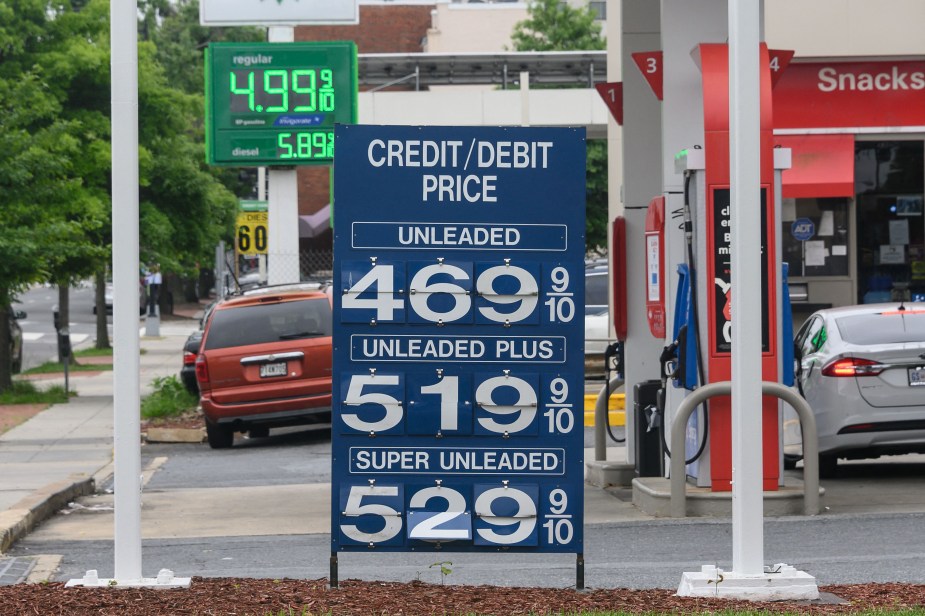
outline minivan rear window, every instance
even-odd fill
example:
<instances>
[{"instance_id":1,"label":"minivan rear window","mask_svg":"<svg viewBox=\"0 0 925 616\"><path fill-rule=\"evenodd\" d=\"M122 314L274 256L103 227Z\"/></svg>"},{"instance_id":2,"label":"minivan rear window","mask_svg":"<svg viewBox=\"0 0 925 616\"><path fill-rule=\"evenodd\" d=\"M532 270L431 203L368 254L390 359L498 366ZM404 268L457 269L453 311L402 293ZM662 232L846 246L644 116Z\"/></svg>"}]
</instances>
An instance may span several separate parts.
<instances>
[{"instance_id":1,"label":"minivan rear window","mask_svg":"<svg viewBox=\"0 0 925 616\"><path fill-rule=\"evenodd\" d=\"M315 338L332 335L332 316L329 301L325 298L310 299L246 306L216 310L208 327L204 350L259 344L284 340Z\"/></svg>"},{"instance_id":2,"label":"minivan rear window","mask_svg":"<svg viewBox=\"0 0 925 616\"><path fill-rule=\"evenodd\" d=\"M907 312L895 311L888 313L882 313L848 316L836 319L836 323L842 339L846 342L859 345L869 345L925 342L925 311L916 310Z\"/></svg>"}]
</instances>

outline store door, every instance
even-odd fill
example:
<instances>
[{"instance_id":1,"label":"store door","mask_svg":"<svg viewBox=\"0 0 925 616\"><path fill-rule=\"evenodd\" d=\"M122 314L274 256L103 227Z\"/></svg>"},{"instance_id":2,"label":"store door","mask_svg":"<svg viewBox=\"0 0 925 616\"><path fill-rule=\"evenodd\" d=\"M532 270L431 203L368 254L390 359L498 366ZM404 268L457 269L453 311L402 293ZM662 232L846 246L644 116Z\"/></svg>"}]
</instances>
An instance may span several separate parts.
<instances>
[{"instance_id":1,"label":"store door","mask_svg":"<svg viewBox=\"0 0 925 616\"><path fill-rule=\"evenodd\" d=\"M923 193L925 189L925 144L920 140L910 141L857 141L855 147L855 159L858 294L858 303L872 303L892 301L925 301L925 216L923 212Z\"/></svg>"}]
</instances>

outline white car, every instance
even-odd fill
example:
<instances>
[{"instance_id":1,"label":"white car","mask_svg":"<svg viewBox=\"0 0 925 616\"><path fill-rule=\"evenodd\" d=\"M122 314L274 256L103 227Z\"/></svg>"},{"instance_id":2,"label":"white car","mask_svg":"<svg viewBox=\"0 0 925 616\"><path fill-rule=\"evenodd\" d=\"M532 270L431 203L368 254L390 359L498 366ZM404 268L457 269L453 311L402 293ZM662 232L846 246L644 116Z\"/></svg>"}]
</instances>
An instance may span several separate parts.
<instances>
[{"instance_id":1,"label":"white car","mask_svg":"<svg viewBox=\"0 0 925 616\"><path fill-rule=\"evenodd\" d=\"M107 314L111 314L113 309L113 304L114 290L112 282L107 282L104 291L104 300L106 312ZM144 314L147 309L147 293L143 285L139 283L139 308L140 314ZM97 314L97 307L94 302L92 309L93 314Z\"/></svg>"},{"instance_id":2,"label":"white car","mask_svg":"<svg viewBox=\"0 0 925 616\"><path fill-rule=\"evenodd\" d=\"M609 337L610 323L610 317L608 303L608 269L604 267L592 267L586 269L585 276L585 366L586 376L596 376L603 377L604 373L603 357L605 349L613 340Z\"/></svg>"},{"instance_id":3,"label":"white car","mask_svg":"<svg viewBox=\"0 0 925 616\"><path fill-rule=\"evenodd\" d=\"M812 408L817 423L821 476L832 476L839 458L854 459L872 458L890 454L925 453L925 305L890 303L841 307L817 311L802 326L795 338L795 379L797 388Z\"/></svg>"}]
</instances>

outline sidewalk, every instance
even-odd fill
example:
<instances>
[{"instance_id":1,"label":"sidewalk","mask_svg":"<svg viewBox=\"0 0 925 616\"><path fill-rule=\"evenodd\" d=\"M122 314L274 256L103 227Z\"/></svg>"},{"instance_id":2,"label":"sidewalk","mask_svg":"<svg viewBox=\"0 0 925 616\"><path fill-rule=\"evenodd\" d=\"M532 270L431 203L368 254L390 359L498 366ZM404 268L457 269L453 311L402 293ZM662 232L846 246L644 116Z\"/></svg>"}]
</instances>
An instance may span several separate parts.
<instances>
[{"instance_id":1,"label":"sidewalk","mask_svg":"<svg viewBox=\"0 0 925 616\"><path fill-rule=\"evenodd\" d=\"M94 478L101 480L110 474L113 455L113 372L107 371L86 375L77 372L69 374L69 387L79 394L66 403L54 405L0 436L0 537L0 554L18 539L27 534L34 526L77 497L92 493L95 486ZM189 333L198 328L198 306L194 304L175 308L175 315L160 322L160 337L144 337L144 320L139 321L140 347L145 351L140 356L140 388L142 397L151 392L151 384L155 378L178 374L181 365L183 344ZM34 381L39 385L64 384L63 374Z\"/></svg>"}]
</instances>

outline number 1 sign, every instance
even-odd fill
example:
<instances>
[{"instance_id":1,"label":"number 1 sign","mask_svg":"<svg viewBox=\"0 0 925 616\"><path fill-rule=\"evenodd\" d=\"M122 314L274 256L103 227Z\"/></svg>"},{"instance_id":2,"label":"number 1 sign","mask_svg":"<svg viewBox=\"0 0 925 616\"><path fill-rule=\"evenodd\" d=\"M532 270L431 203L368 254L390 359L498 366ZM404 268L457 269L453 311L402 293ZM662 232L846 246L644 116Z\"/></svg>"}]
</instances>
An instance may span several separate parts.
<instances>
[{"instance_id":1,"label":"number 1 sign","mask_svg":"<svg viewBox=\"0 0 925 616\"><path fill-rule=\"evenodd\" d=\"M583 301L585 137L582 129L338 126L335 132L334 392L332 443L332 565L338 551L507 551L583 553Z\"/></svg>"}]
</instances>

